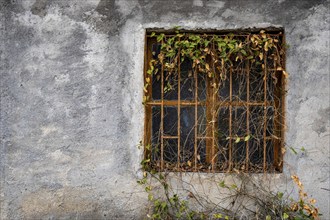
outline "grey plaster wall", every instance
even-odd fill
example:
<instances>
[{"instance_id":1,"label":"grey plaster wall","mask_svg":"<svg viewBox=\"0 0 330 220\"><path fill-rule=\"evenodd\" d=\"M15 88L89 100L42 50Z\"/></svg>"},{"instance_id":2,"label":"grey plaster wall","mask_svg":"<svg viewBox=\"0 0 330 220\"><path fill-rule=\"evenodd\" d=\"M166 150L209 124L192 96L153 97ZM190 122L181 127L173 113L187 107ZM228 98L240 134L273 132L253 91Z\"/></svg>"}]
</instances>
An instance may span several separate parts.
<instances>
[{"instance_id":1,"label":"grey plaster wall","mask_svg":"<svg viewBox=\"0 0 330 220\"><path fill-rule=\"evenodd\" d=\"M290 46L287 56L287 69L290 74L287 97L287 127L286 138L287 146L298 148L304 147L306 151L294 156L286 153L284 169L281 179L289 178L289 173L297 173L300 177L310 195L316 198L324 219L330 219L329 206L329 141L330 137L329 118L329 1L315 0L242 0L236 1L198 0L9 0L0 0L0 57L1 96L0 117L0 219L141 219L145 214L146 196L136 182L141 175L139 163L143 152L136 147L143 136L144 113L142 104L144 40L145 29L155 27L170 28L180 26L187 29L204 28L228 29L256 27L280 26L285 28L287 42Z\"/></svg>"}]
</instances>

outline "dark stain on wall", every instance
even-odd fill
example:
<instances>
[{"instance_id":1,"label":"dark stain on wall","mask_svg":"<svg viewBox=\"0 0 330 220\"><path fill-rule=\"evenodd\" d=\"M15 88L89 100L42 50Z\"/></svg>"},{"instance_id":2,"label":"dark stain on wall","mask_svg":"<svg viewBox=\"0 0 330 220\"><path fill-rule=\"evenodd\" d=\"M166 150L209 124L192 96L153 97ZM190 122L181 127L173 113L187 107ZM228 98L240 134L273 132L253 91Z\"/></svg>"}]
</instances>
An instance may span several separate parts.
<instances>
[{"instance_id":1,"label":"dark stain on wall","mask_svg":"<svg viewBox=\"0 0 330 220\"><path fill-rule=\"evenodd\" d=\"M39 15L40 17L44 17L47 13L46 9L48 1L49 0L36 0L34 4L32 6L31 10L32 14Z\"/></svg>"}]
</instances>

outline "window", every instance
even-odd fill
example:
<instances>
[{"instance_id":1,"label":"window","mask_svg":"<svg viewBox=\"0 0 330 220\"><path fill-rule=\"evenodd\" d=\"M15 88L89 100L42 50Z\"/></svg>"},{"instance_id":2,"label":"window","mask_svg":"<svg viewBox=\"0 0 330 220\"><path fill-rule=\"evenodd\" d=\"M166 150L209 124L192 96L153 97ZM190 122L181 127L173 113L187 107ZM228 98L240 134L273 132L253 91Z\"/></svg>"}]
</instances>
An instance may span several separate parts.
<instances>
[{"instance_id":1,"label":"window","mask_svg":"<svg viewBox=\"0 0 330 220\"><path fill-rule=\"evenodd\" d=\"M285 49L283 30L278 29L226 32L186 32L177 30L171 31L147 31L146 37L144 85L145 123L145 162L150 169L175 171L226 172L282 172L282 155L284 131L284 109L285 79L287 75L285 71Z\"/></svg>"}]
</instances>

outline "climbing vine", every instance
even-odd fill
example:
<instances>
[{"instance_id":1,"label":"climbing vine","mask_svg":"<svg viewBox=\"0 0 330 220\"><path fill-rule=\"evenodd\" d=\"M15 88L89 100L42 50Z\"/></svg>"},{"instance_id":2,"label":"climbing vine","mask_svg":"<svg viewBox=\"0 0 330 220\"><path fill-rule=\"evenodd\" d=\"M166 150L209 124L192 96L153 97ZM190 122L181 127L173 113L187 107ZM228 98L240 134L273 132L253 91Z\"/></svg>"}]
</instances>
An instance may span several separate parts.
<instances>
[{"instance_id":1,"label":"climbing vine","mask_svg":"<svg viewBox=\"0 0 330 220\"><path fill-rule=\"evenodd\" d=\"M186 150L181 156L178 152L176 163L172 161L170 157L174 156L173 149L169 146L169 152L162 152L165 159L159 157L158 139L154 142L140 143L140 147L145 150L145 156L141 163L143 170L143 178L137 181L143 187L148 196L149 205L147 211L147 219L245 219L264 219L268 220L283 219L295 220L300 219L319 219L319 213L315 205L315 200L308 197L299 178L295 175L290 176L299 190L299 199L292 199L287 192L279 192L264 188L262 184L244 171L259 171L263 169L256 165L253 169L246 169L245 165L252 165L249 161L245 162L245 154L235 156L244 160L236 162L237 167L233 169L224 166L217 171L228 170L234 178L239 179L239 184L225 179L214 179L213 183L219 191L221 202L214 202L206 195L201 193L193 183L181 177L182 172L194 170L199 175L198 171L214 171L212 166L202 161L200 153L194 153L195 161L191 159L192 151ZM246 73L253 69L256 83L252 85L257 88L251 94L256 96L268 79L272 80L271 84L275 84L289 76L285 69L285 43L281 33L273 33L268 31L221 34L203 34L182 32L178 28L171 34L158 33L152 32L149 37L157 41L159 48L152 50L152 54L148 60L145 77L144 94L144 104L151 100L151 90L155 81L162 81L161 92L165 94L170 93L177 85L180 72L180 65L188 60L192 70L188 70L188 77L197 77L191 75L198 74L212 80L207 80L213 90L213 94L218 94L218 90L225 86L229 72L241 74ZM254 133L247 132L243 137L235 134L242 126L242 121L238 116L233 123L237 129L227 136L216 135L219 140L232 141L236 144L254 141L258 147L247 145L252 155L252 150L258 153L257 149L261 144L259 136L266 137L266 131L274 139L279 140L278 132L259 124L258 118L247 119L253 125ZM218 122L218 109L212 111L212 120L207 122L207 124ZM270 93L272 102L280 102L281 95ZM250 113L264 118L267 124L268 114L258 112ZM226 154L220 151L228 147L222 144L217 157ZM160 138L157 128L152 128L156 138ZM252 205L254 210L246 204L247 200ZM221 161L220 165L228 164L227 161ZM201 180L198 184L202 187L204 183ZM280 110L272 115L282 114ZM260 100L267 101L264 95ZM171 171L181 171L180 173L171 173ZM241 102L239 94L237 99ZM241 80L235 80L241 84ZM157 117L151 119L157 121ZM188 142L188 136L184 142ZM282 154L286 150L282 148ZM264 141L263 147L267 146ZM266 108L264 104L261 109ZM164 155L169 155L166 159ZM279 122L276 126L280 127ZM204 168L205 163L208 167Z\"/></svg>"},{"instance_id":2,"label":"climbing vine","mask_svg":"<svg viewBox=\"0 0 330 220\"><path fill-rule=\"evenodd\" d=\"M182 33L177 29L174 35L168 36L163 33L157 34L153 32L150 37L156 37L157 41L161 44L160 52L156 58L150 60L147 72L148 75L145 80L144 90L146 94L144 98L144 102L149 100L148 92L148 88L151 84L151 76L155 77L160 81L160 65L162 65L166 74L166 79L178 73L178 63L187 59L191 60L193 69L200 74L205 74L210 78L219 77L219 82L212 85L215 89L220 87L222 81L226 79L226 72L236 63L249 62L250 65L259 65L262 69L266 68L266 62L273 62L276 70L281 72L287 78L288 74L285 70L284 65L281 61L280 57L285 55L285 47L283 43L279 43L280 39L278 34L274 34L266 33L263 29L258 33L251 34L242 33L242 35L229 33L225 35L209 34ZM171 90L173 86L169 82L164 88L164 92ZM273 72L272 78L277 82L277 78Z\"/></svg>"},{"instance_id":3,"label":"climbing vine","mask_svg":"<svg viewBox=\"0 0 330 220\"><path fill-rule=\"evenodd\" d=\"M225 177L217 179L211 178L214 186L221 197L221 202L214 202L201 192L190 182L181 177L182 175L176 176L166 172L158 172L153 170L143 172L143 178L136 182L143 187L148 196L149 205L147 209L146 219L161 220L170 220L174 219L191 220L221 219L225 220L244 219L286 220L318 220L321 215L317 207L315 206L316 200L308 196L301 181L297 175L292 175L291 178L298 192L298 198L290 197L290 192L274 191L269 188L262 186L266 183L244 173L231 174L239 182L227 181ZM146 165L143 161L141 164L146 170ZM204 188L204 183L202 180L199 184ZM182 188L178 188L178 185L186 185ZM176 179L173 186L171 179Z\"/></svg>"}]
</instances>

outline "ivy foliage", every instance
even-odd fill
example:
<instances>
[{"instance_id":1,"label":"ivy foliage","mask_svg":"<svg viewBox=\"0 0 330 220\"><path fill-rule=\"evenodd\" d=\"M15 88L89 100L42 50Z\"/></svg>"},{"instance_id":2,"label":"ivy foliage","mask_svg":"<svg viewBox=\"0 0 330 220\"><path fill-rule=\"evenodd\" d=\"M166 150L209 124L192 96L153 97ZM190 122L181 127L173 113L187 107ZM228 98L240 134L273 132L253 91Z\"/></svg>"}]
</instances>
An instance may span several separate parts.
<instances>
[{"instance_id":1,"label":"ivy foliage","mask_svg":"<svg viewBox=\"0 0 330 220\"><path fill-rule=\"evenodd\" d=\"M164 72L166 72L166 78L178 73L178 63L188 59L192 61L193 70L201 74L205 74L210 78L219 76L220 80L218 84L212 86L217 87L221 84L221 80L226 80L226 72L236 63L247 62L251 65L259 66L263 69L267 68L266 63L271 61L275 64L277 71L281 71L286 78L288 74L285 70L280 58L285 52L285 47L278 34L270 34L263 30L258 33L242 34L242 35L230 33L225 35L209 34L182 33L177 29L174 35L165 35L164 33L156 34L154 31L149 37L155 37L161 45L160 52L156 58L150 60L145 83L144 91L148 94L148 87L151 83L150 76L155 76L159 81L160 75L159 66L162 66ZM172 86L167 84L164 88L164 92L168 91ZM276 77L273 75L274 80L277 81ZM144 101L149 100L146 96Z\"/></svg>"}]
</instances>

